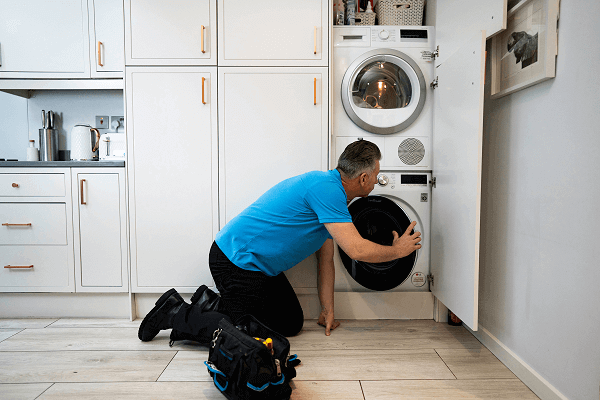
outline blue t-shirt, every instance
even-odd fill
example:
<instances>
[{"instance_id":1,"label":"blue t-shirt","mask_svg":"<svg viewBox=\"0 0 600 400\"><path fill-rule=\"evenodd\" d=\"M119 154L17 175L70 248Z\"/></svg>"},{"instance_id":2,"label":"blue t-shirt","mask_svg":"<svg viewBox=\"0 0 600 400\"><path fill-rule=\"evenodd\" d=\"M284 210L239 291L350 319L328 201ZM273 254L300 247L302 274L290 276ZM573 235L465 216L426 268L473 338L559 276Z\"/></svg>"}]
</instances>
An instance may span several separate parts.
<instances>
[{"instance_id":1,"label":"blue t-shirt","mask_svg":"<svg viewBox=\"0 0 600 400\"><path fill-rule=\"evenodd\" d=\"M339 171L331 170L326 172L316 171L303 174L283 181L272 188L227 224L216 236L216 243L226 256L237 266L245 270L261 271L267 275L274 276L291 268L319 249L330 236L323 223L353 222L347 207L346 193L343 187Z\"/></svg>"}]
</instances>

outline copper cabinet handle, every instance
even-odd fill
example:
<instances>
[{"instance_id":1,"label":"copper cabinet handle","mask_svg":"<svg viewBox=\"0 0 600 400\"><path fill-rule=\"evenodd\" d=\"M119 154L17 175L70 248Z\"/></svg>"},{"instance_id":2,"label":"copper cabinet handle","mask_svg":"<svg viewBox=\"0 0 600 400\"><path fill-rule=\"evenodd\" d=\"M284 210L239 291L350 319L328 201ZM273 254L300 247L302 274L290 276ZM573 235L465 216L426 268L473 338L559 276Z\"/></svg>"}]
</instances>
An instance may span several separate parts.
<instances>
[{"instance_id":1,"label":"copper cabinet handle","mask_svg":"<svg viewBox=\"0 0 600 400\"><path fill-rule=\"evenodd\" d=\"M11 223L3 223L2 226L8 226L6 227L13 226L32 226L32 223L15 224Z\"/></svg>"},{"instance_id":2,"label":"copper cabinet handle","mask_svg":"<svg viewBox=\"0 0 600 400\"><path fill-rule=\"evenodd\" d=\"M19 188L19 184L17 183L12 183L12 187L15 188Z\"/></svg>"},{"instance_id":3,"label":"copper cabinet handle","mask_svg":"<svg viewBox=\"0 0 600 400\"><path fill-rule=\"evenodd\" d=\"M204 44L204 36L205 26L203 25L201 25L201 52L204 53L205 53Z\"/></svg>"},{"instance_id":4,"label":"copper cabinet handle","mask_svg":"<svg viewBox=\"0 0 600 400\"><path fill-rule=\"evenodd\" d=\"M314 105L317 105L317 93L316 95L317 87L317 78L314 78Z\"/></svg>"},{"instance_id":5,"label":"copper cabinet handle","mask_svg":"<svg viewBox=\"0 0 600 400\"><path fill-rule=\"evenodd\" d=\"M81 205L85 205L87 204L84 200L84 190L83 186L84 186L85 179L81 179L80 182L80 203Z\"/></svg>"},{"instance_id":6,"label":"copper cabinet handle","mask_svg":"<svg viewBox=\"0 0 600 400\"><path fill-rule=\"evenodd\" d=\"M29 269L34 267L34 265L22 266L15 266L7 265L3 267L9 269Z\"/></svg>"},{"instance_id":7,"label":"copper cabinet handle","mask_svg":"<svg viewBox=\"0 0 600 400\"><path fill-rule=\"evenodd\" d=\"M103 67L103 65L101 59L101 50L102 42L100 41L98 41L98 65L102 67Z\"/></svg>"},{"instance_id":8,"label":"copper cabinet handle","mask_svg":"<svg viewBox=\"0 0 600 400\"><path fill-rule=\"evenodd\" d=\"M203 76L202 79L202 104L207 104L205 100L205 80L206 80Z\"/></svg>"},{"instance_id":9,"label":"copper cabinet handle","mask_svg":"<svg viewBox=\"0 0 600 400\"><path fill-rule=\"evenodd\" d=\"M315 25L314 32L314 53L316 56L317 52L317 28Z\"/></svg>"}]
</instances>

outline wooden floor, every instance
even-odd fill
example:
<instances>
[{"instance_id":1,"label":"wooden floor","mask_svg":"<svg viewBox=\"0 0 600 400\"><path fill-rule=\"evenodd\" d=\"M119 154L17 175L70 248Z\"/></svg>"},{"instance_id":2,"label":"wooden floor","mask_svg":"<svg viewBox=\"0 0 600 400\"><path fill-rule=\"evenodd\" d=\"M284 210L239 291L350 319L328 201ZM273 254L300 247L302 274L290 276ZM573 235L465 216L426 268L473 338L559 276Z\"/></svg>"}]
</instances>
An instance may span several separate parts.
<instances>
[{"instance_id":1,"label":"wooden floor","mask_svg":"<svg viewBox=\"0 0 600 400\"><path fill-rule=\"evenodd\" d=\"M366 399L538 399L535 395L465 329L427 320L380 320L346 321L328 338L314 320L307 320L303 332L290 340L293 353L297 353L302 363L297 369L292 399ZM208 349L190 342L178 342L171 349L168 345L170 331L162 331L153 341L145 343L138 340L137 331L140 321L89 319L36 319L0 320L0 399L225 399L214 386L203 364L208 355Z\"/></svg>"}]
</instances>

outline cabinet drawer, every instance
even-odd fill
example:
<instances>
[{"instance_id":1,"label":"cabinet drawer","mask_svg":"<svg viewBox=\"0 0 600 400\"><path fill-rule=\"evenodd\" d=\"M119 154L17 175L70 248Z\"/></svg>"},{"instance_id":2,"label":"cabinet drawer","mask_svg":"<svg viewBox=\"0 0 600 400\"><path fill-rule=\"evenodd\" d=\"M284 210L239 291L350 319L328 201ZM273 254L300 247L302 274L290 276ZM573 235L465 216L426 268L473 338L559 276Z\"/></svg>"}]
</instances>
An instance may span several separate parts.
<instances>
[{"instance_id":1,"label":"cabinet drawer","mask_svg":"<svg viewBox=\"0 0 600 400\"><path fill-rule=\"evenodd\" d=\"M0 245L67 245L67 234L66 203L0 203Z\"/></svg>"},{"instance_id":2,"label":"cabinet drawer","mask_svg":"<svg viewBox=\"0 0 600 400\"><path fill-rule=\"evenodd\" d=\"M62 173L52 173L50 174L0 174L0 197L64 197L66 192L65 175Z\"/></svg>"},{"instance_id":3,"label":"cabinet drawer","mask_svg":"<svg viewBox=\"0 0 600 400\"><path fill-rule=\"evenodd\" d=\"M0 291L6 291L11 288L18 288L22 291L38 291L42 288L67 288L70 284L71 270L69 266L69 246L0 246ZM28 267L26 268L8 268L10 267Z\"/></svg>"}]
</instances>

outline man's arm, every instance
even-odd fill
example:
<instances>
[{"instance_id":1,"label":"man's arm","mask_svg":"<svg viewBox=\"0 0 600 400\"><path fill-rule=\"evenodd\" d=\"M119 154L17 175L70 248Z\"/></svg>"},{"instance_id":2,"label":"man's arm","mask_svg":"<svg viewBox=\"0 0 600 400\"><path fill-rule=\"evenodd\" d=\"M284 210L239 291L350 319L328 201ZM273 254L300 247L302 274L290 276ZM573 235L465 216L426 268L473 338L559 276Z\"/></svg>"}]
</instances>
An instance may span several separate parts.
<instances>
[{"instance_id":1,"label":"man's arm","mask_svg":"<svg viewBox=\"0 0 600 400\"><path fill-rule=\"evenodd\" d=\"M421 248L421 233L416 231L411 235L410 233L417 223L414 220L409 226L402 236L398 236L397 232L393 232L394 239L391 246L385 246L377 244L361 237L353 223L324 223L325 227L337 243L351 259L367 262L377 263L390 261L407 256L416 250Z\"/></svg>"},{"instance_id":2,"label":"man's arm","mask_svg":"<svg viewBox=\"0 0 600 400\"><path fill-rule=\"evenodd\" d=\"M316 253L318 265L318 290L321 307L321 312L317 323L325 327L325 333L328 337L331 331L339 326L339 322L334 320L334 291L335 273L333 257L334 252L333 239L327 239L321 248Z\"/></svg>"}]
</instances>

